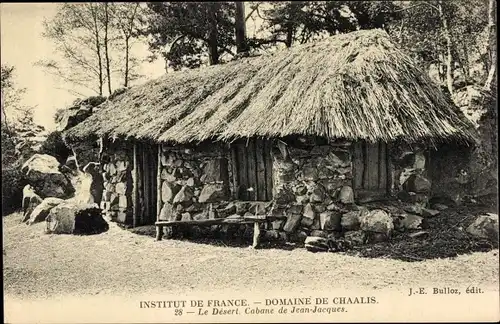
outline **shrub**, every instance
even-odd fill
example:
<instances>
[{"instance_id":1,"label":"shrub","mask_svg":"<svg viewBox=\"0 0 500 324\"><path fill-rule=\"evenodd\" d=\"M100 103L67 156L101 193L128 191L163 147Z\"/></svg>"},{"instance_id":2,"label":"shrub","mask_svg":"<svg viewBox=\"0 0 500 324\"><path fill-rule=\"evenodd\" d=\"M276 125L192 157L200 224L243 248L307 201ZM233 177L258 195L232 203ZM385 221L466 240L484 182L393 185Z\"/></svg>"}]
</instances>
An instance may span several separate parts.
<instances>
[{"instance_id":1,"label":"shrub","mask_svg":"<svg viewBox=\"0 0 500 324\"><path fill-rule=\"evenodd\" d=\"M14 211L20 209L22 205L23 193L23 189L27 182L21 171L22 163L21 159L15 163L11 165L7 168L2 168L2 216Z\"/></svg>"},{"instance_id":2,"label":"shrub","mask_svg":"<svg viewBox=\"0 0 500 324\"><path fill-rule=\"evenodd\" d=\"M65 143L62 138L61 132L57 131L53 131L48 135L46 139L42 144L40 151L40 153L50 155L55 157L60 163L64 164L69 156L73 154L71 149L67 147Z\"/></svg>"},{"instance_id":3,"label":"shrub","mask_svg":"<svg viewBox=\"0 0 500 324\"><path fill-rule=\"evenodd\" d=\"M6 127L2 122L1 133L2 180L2 216L8 213L20 208L22 204L22 192L23 188L26 183L22 173L21 172L21 167L24 161L22 159L16 152L15 147L19 140L19 139L15 131Z\"/></svg>"}]
</instances>

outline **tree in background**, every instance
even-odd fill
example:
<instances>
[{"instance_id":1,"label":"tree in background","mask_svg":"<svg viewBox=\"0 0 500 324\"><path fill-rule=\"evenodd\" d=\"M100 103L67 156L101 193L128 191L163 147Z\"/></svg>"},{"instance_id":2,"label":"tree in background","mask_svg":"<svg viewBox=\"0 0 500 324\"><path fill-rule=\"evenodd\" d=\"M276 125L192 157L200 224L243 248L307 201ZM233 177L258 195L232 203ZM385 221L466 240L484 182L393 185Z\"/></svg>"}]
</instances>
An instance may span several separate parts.
<instances>
[{"instance_id":1,"label":"tree in background","mask_svg":"<svg viewBox=\"0 0 500 324\"><path fill-rule=\"evenodd\" d=\"M135 72L137 65L133 62L137 59L131 56L132 40L137 38L136 29L141 20L142 9L139 4L109 3L101 3L89 2L87 3L67 3L61 4L55 17L51 20L44 23L44 36L50 39L55 43L57 52L62 55L63 61L47 60L38 62L46 71L73 85L90 90L97 94L102 95L107 91L108 96L118 84L129 85L130 81L139 76Z\"/></svg>"},{"instance_id":2,"label":"tree in background","mask_svg":"<svg viewBox=\"0 0 500 324\"><path fill-rule=\"evenodd\" d=\"M1 106L2 110L1 131L2 182L2 214L20 206L22 197L22 189L26 183L20 170L22 165L31 155L34 151L34 145L38 143L33 139L44 130L42 126L35 124L33 120L33 108L23 105L21 100L25 89L17 87L14 81L15 69L11 66L2 63L1 70Z\"/></svg>"},{"instance_id":3,"label":"tree in background","mask_svg":"<svg viewBox=\"0 0 500 324\"><path fill-rule=\"evenodd\" d=\"M149 13L145 21L147 27L143 29L142 34L150 38L149 45L154 55L161 55L165 61L167 72L169 67L175 70L179 70L183 67L193 68L198 67L208 61L211 65L218 64L225 54L229 54L232 58L235 54L231 48L235 46L234 29L235 3L231 2L152 2L148 4Z\"/></svg>"},{"instance_id":4,"label":"tree in background","mask_svg":"<svg viewBox=\"0 0 500 324\"><path fill-rule=\"evenodd\" d=\"M123 79L123 87L128 87L130 80L134 80L140 77L140 76L136 71L138 67L138 58L131 54L133 46L139 41L139 32L143 27L144 16L146 8L139 3L130 4L128 3L111 3L112 21L113 26L118 32L117 38L119 42L118 48L120 53L124 55L123 59L120 59L123 63L122 67L118 69Z\"/></svg>"},{"instance_id":5,"label":"tree in background","mask_svg":"<svg viewBox=\"0 0 500 324\"><path fill-rule=\"evenodd\" d=\"M487 42L484 36L487 25L487 18L488 0L465 0L449 1L433 0L431 1L409 2L400 2L402 17L389 28L391 35L396 38L404 49L413 54L414 59L422 63L424 70L430 71L435 66L438 71L438 81L447 87L449 94L454 94L456 89L464 85L484 82L488 62L487 55ZM483 67L478 69L478 65Z\"/></svg>"}]
</instances>

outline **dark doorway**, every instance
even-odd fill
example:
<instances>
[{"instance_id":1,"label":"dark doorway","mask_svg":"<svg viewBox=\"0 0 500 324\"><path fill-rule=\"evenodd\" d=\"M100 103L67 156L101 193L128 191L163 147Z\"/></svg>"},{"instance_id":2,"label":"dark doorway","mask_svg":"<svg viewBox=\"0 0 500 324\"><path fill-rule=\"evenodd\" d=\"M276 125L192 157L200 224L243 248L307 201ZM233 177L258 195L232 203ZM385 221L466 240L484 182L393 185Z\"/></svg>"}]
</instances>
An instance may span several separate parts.
<instances>
[{"instance_id":1,"label":"dark doorway","mask_svg":"<svg viewBox=\"0 0 500 324\"><path fill-rule=\"evenodd\" d=\"M387 148L386 144L382 142L374 143L370 143L362 141L354 144L353 161L353 167L354 171L353 178L353 186L357 196L361 196L365 194L374 195L386 196L388 192L388 163Z\"/></svg>"},{"instance_id":2,"label":"dark doorway","mask_svg":"<svg viewBox=\"0 0 500 324\"><path fill-rule=\"evenodd\" d=\"M135 206L136 213L137 213L135 226L150 225L155 223L157 215L157 185L158 151L157 145L150 145L142 143L136 146L136 164L137 170L136 174L137 178L137 206Z\"/></svg>"},{"instance_id":3,"label":"dark doorway","mask_svg":"<svg viewBox=\"0 0 500 324\"><path fill-rule=\"evenodd\" d=\"M272 171L271 148L271 142L267 140L257 139L250 139L246 140L241 140L231 144L232 148L232 161L233 179L236 195L235 199L251 201L268 201L272 200Z\"/></svg>"}]
</instances>

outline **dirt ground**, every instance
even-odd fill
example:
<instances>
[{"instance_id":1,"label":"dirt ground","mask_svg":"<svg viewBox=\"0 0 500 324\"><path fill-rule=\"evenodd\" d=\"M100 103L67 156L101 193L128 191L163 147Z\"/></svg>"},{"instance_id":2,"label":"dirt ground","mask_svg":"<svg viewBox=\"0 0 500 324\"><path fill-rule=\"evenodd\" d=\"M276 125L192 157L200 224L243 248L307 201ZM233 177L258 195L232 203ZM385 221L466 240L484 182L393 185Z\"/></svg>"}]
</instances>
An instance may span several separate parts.
<instances>
[{"instance_id":1,"label":"dirt ground","mask_svg":"<svg viewBox=\"0 0 500 324\"><path fill-rule=\"evenodd\" d=\"M121 229L112 222L109 231L96 235L84 236L43 234L45 222L30 226L19 223L21 214L15 213L3 218L4 242L4 294L16 298L46 298L51 296L71 295L122 294L164 290L169 292L216 291L226 290L237 291L264 291L268 289L288 290L303 287L309 289L324 288L326 283L341 289L405 289L409 286L457 285L474 284L490 290L498 290L498 248L487 252L477 252L452 258L427 260L420 262L409 262L385 258L365 258L339 253L312 253L300 248L287 250L283 249L266 248L255 250L245 247L216 246L180 240L164 240L158 243L152 237Z\"/></svg>"}]
</instances>

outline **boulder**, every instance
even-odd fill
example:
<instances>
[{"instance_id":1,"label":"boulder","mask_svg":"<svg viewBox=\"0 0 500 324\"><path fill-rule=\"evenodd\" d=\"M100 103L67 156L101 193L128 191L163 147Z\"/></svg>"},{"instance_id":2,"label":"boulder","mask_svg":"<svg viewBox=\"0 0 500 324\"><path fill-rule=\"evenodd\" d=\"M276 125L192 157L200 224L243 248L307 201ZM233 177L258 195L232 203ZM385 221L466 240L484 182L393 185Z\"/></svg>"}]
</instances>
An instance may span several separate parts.
<instances>
[{"instance_id":1,"label":"boulder","mask_svg":"<svg viewBox=\"0 0 500 324\"><path fill-rule=\"evenodd\" d=\"M327 211L319 214L320 226L322 230L331 231L340 230L341 220L342 214L332 211Z\"/></svg>"},{"instance_id":2,"label":"boulder","mask_svg":"<svg viewBox=\"0 0 500 324\"><path fill-rule=\"evenodd\" d=\"M406 191L413 192L417 193L430 192L431 188L431 182L427 179L421 175L415 174L414 174L409 177L408 178L403 185L403 187Z\"/></svg>"},{"instance_id":3,"label":"boulder","mask_svg":"<svg viewBox=\"0 0 500 324\"><path fill-rule=\"evenodd\" d=\"M305 247L308 251L315 252L328 252L330 248L330 240L326 238L314 236L307 236L304 242L305 246Z\"/></svg>"},{"instance_id":4,"label":"boulder","mask_svg":"<svg viewBox=\"0 0 500 324\"><path fill-rule=\"evenodd\" d=\"M361 211L351 211L346 213L342 215L341 222L341 224L342 230L349 231L356 231L360 228L361 218L363 213L367 213L366 209Z\"/></svg>"},{"instance_id":5,"label":"boulder","mask_svg":"<svg viewBox=\"0 0 500 324\"><path fill-rule=\"evenodd\" d=\"M227 188L224 184L218 183L214 183L212 184L208 184L204 185L199 197L199 202L202 203L215 202L228 200L228 192Z\"/></svg>"},{"instance_id":6,"label":"boulder","mask_svg":"<svg viewBox=\"0 0 500 324\"><path fill-rule=\"evenodd\" d=\"M360 228L365 232L369 232L385 234L386 236L390 236L394 228L392 217L386 212L380 209L376 209L371 211L364 217L361 220Z\"/></svg>"},{"instance_id":7,"label":"boulder","mask_svg":"<svg viewBox=\"0 0 500 324\"><path fill-rule=\"evenodd\" d=\"M34 192L34 190L32 186L28 184L23 189L23 196L22 205L23 215L22 222L26 222L30 217L30 216L35 208L42 202L42 198Z\"/></svg>"},{"instance_id":8,"label":"boulder","mask_svg":"<svg viewBox=\"0 0 500 324\"><path fill-rule=\"evenodd\" d=\"M467 228L467 232L473 236L479 238L485 238L490 240L494 242L498 242L499 238L499 221L498 214L488 213L487 214L478 216L471 225Z\"/></svg>"},{"instance_id":9,"label":"boulder","mask_svg":"<svg viewBox=\"0 0 500 324\"><path fill-rule=\"evenodd\" d=\"M35 154L24 163L21 170L38 195L43 198L47 197L68 198L75 192L75 190L66 176L59 171L59 163L55 157L45 154Z\"/></svg>"},{"instance_id":10,"label":"boulder","mask_svg":"<svg viewBox=\"0 0 500 324\"><path fill-rule=\"evenodd\" d=\"M85 105L79 105L63 110L61 114L58 117L56 121L56 130L61 132L70 128L82 122L92 114L92 108Z\"/></svg>"},{"instance_id":11,"label":"boulder","mask_svg":"<svg viewBox=\"0 0 500 324\"><path fill-rule=\"evenodd\" d=\"M40 222L45 221L51 210L51 209L64 202L64 200L59 198L49 197L50 198L45 198L33 211L30 215L29 220L28 218L27 224L32 225L32 224Z\"/></svg>"},{"instance_id":12,"label":"boulder","mask_svg":"<svg viewBox=\"0 0 500 324\"><path fill-rule=\"evenodd\" d=\"M354 203L354 192L351 186L343 186L340 191L338 197L338 199L341 203L346 204L350 204Z\"/></svg>"},{"instance_id":13,"label":"boulder","mask_svg":"<svg viewBox=\"0 0 500 324\"><path fill-rule=\"evenodd\" d=\"M301 224L308 227L312 225L314 222L314 221L316 214L314 209L312 205L311 204L307 204L304 208L303 213L303 218L302 216Z\"/></svg>"},{"instance_id":14,"label":"boulder","mask_svg":"<svg viewBox=\"0 0 500 324\"><path fill-rule=\"evenodd\" d=\"M356 230L358 231L348 231L344 233L344 239L349 242L353 245L355 246L358 245L363 245L366 241L366 236L364 232L360 230Z\"/></svg>"},{"instance_id":15,"label":"boulder","mask_svg":"<svg viewBox=\"0 0 500 324\"><path fill-rule=\"evenodd\" d=\"M294 232L300 224L302 216L301 214L289 214L287 218L286 222L283 228L284 231L288 233Z\"/></svg>"},{"instance_id":16,"label":"boulder","mask_svg":"<svg viewBox=\"0 0 500 324\"><path fill-rule=\"evenodd\" d=\"M103 218L101 214L101 210L92 205L66 201L54 207L50 211L46 219L47 229L47 233L52 234L96 234L108 230L109 226Z\"/></svg>"},{"instance_id":17,"label":"boulder","mask_svg":"<svg viewBox=\"0 0 500 324\"><path fill-rule=\"evenodd\" d=\"M427 223L423 217L411 214L400 214L393 220L394 224L394 228L401 231L410 230L420 230L428 227Z\"/></svg>"},{"instance_id":18,"label":"boulder","mask_svg":"<svg viewBox=\"0 0 500 324\"><path fill-rule=\"evenodd\" d=\"M177 184L172 182L167 181L163 181L161 188L161 198L164 203L172 203L175 197L179 191L181 187Z\"/></svg>"}]
</instances>

